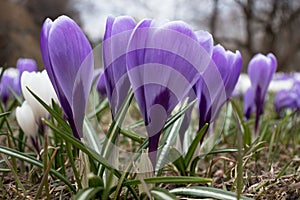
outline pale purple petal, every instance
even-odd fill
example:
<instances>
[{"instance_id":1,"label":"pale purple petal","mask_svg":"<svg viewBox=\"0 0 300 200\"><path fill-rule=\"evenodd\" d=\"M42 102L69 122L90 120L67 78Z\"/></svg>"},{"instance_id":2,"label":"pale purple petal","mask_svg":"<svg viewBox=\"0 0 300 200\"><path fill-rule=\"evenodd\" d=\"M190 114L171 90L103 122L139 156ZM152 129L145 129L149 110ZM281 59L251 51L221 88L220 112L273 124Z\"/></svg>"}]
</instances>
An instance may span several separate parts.
<instances>
[{"instance_id":1,"label":"pale purple petal","mask_svg":"<svg viewBox=\"0 0 300 200\"><path fill-rule=\"evenodd\" d=\"M247 120L251 117L252 113L255 111L254 94L252 89L251 87L247 89L244 95L244 115Z\"/></svg>"},{"instance_id":2,"label":"pale purple petal","mask_svg":"<svg viewBox=\"0 0 300 200\"><path fill-rule=\"evenodd\" d=\"M114 17L108 17L106 24L106 28L104 36L103 46L103 62L105 70L104 71L105 76L104 77L105 84L107 95L112 111L113 116L117 113L128 92L130 85L129 80L127 74L126 61L126 57L128 42L131 34L136 24L133 18L125 16L113 18Z\"/></svg>"},{"instance_id":3,"label":"pale purple petal","mask_svg":"<svg viewBox=\"0 0 300 200\"><path fill-rule=\"evenodd\" d=\"M287 108L294 109L298 108L298 104L297 102L299 98L299 96L291 91L285 90L280 90L276 95L274 99L274 104L276 112L278 112L278 113L283 109Z\"/></svg>"},{"instance_id":4,"label":"pale purple petal","mask_svg":"<svg viewBox=\"0 0 300 200\"><path fill-rule=\"evenodd\" d=\"M100 96L103 97L107 95L105 81L104 73L102 72L99 77L98 81L97 82L97 90Z\"/></svg>"},{"instance_id":5,"label":"pale purple petal","mask_svg":"<svg viewBox=\"0 0 300 200\"><path fill-rule=\"evenodd\" d=\"M57 81L57 85L61 85L60 86L68 101L68 102L72 102L72 94L74 82L76 78L78 71L86 57L90 54L92 50L90 45L87 39L82 31L79 27L74 21L69 18L65 16L61 16L54 21L49 32L48 41L49 57L51 61L52 69Z\"/></svg>"},{"instance_id":6,"label":"pale purple petal","mask_svg":"<svg viewBox=\"0 0 300 200\"><path fill-rule=\"evenodd\" d=\"M17 60L17 64L16 66L18 70L19 68L20 74L21 75L24 71L33 72L31 71L36 71L37 69L37 65L35 60L34 59L26 58L20 58Z\"/></svg>"}]
</instances>

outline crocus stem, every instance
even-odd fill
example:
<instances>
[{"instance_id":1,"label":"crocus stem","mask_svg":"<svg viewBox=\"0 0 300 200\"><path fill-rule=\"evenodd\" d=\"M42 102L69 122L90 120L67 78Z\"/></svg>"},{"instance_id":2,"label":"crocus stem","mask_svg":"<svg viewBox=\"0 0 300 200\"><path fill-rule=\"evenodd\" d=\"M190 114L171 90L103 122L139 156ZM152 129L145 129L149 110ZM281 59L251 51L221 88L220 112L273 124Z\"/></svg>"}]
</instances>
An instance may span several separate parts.
<instances>
[{"instance_id":1,"label":"crocus stem","mask_svg":"<svg viewBox=\"0 0 300 200\"><path fill-rule=\"evenodd\" d=\"M256 135L259 128L259 121L260 117L262 114L263 113L262 106L257 106L257 110L255 120L255 133Z\"/></svg>"},{"instance_id":2,"label":"crocus stem","mask_svg":"<svg viewBox=\"0 0 300 200\"><path fill-rule=\"evenodd\" d=\"M75 123L73 118L69 118L68 121L72 130L74 137L80 140L81 137L80 136L77 129L76 128Z\"/></svg>"},{"instance_id":3,"label":"crocus stem","mask_svg":"<svg viewBox=\"0 0 300 200\"><path fill-rule=\"evenodd\" d=\"M36 135L35 137L33 136L30 137L30 139L32 143L33 146L37 152L38 155L40 152L40 150L38 140L38 136Z\"/></svg>"},{"instance_id":4,"label":"crocus stem","mask_svg":"<svg viewBox=\"0 0 300 200\"><path fill-rule=\"evenodd\" d=\"M158 143L160 135L160 132L150 137L149 138L149 157L153 166L153 169L155 169L157 154Z\"/></svg>"}]
</instances>

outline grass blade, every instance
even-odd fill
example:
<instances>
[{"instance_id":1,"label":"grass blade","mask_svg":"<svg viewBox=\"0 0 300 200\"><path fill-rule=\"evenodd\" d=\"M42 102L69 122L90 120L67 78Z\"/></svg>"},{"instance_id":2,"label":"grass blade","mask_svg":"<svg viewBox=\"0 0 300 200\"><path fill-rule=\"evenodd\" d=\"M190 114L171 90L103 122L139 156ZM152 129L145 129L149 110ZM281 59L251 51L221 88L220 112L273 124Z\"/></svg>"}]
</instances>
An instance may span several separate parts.
<instances>
[{"instance_id":1,"label":"grass blade","mask_svg":"<svg viewBox=\"0 0 300 200\"><path fill-rule=\"evenodd\" d=\"M0 145L0 153L2 153L11 156L29 163L38 167L42 169L43 167L43 163L40 161L26 154L4 146ZM56 171L57 170L51 169L50 169L49 173L55 176L63 182L74 192L76 192L76 190L75 188L69 180L61 174Z\"/></svg>"},{"instance_id":2,"label":"grass blade","mask_svg":"<svg viewBox=\"0 0 300 200\"><path fill-rule=\"evenodd\" d=\"M186 155L184 159L185 165L187 167L188 167L196 149L200 141L203 137L206 132L208 127L208 123L206 123L201 129L198 133L190 146Z\"/></svg>"},{"instance_id":3,"label":"grass blade","mask_svg":"<svg viewBox=\"0 0 300 200\"><path fill-rule=\"evenodd\" d=\"M162 188L156 188L158 187L154 188L150 191L152 198L153 196L155 200L176 200L178 199L175 195L171 193L167 190Z\"/></svg>"},{"instance_id":4,"label":"grass blade","mask_svg":"<svg viewBox=\"0 0 300 200\"><path fill-rule=\"evenodd\" d=\"M212 181L212 179L206 178L197 177L183 176L170 176L166 177L157 177L145 178L144 181L148 184L159 184L163 183L168 184L168 183L179 184L198 183L196 184L210 184ZM128 180L123 183L124 186L132 185L136 185L141 183L140 180Z\"/></svg>"},{"instance_id":5,"label":"grass blade","mask_svg":"<svg viewBox=\"0 0 300 200\"><path fill-rule=\"evenodd\" d=\"M42 104L42 105L49 113L53 118L55 118L59 124L63 127L66 132L66 133L71 134L72 134L72 132L71 128L68 124L65 119L63 119L61 115L49 106L39 97L32 91L27 87L26 87L28 90L34 97L38 102Z\"/></svg>"},{"instance_id":6,"label":"grass blade","mask_svg":"<svg viewBox=\"0 0 300 200\"><path fill-rule=\"evenodd\" d=\"M100 141L97 135L90 122L88 118L85 118L84 120L84 124L83 129L84 129L83 133L87 142L90 147L98 153L100 154L102 145L101 147Z\"/></svg>"},{"instance_id":7,"label":"grass blade","mask_svg":"<svg viewBox=\"0 0 300 200\"><path fill-rule=\"evenodd\" d=\"M204 198L212 198L222 200L235 200L237 199L237 195L235 193L228 191L227 191L220 189L208 187L194 186L186 188L187 187L181 188L176 188L171 190L170 192L175 194L178 195L182 195L191 197ZM252 200L249 198L241 196L240 199L243 200Z\"/></svg>"},{"instance_id":8,"label":"grass blade","mask_svg":"<svg viewBox=\"0 0 300 200\"><path fill-rule=\"evenodd\" d=\"M163 143L163 146L160 152L158 157L156 166L155 170L156 174L166 163L169 159L168 158L170 154L170 149L172 145L174 145L175 142L179 132L183 119L184 115L182 115L178 120L174 122L173 126L172 126L165 132L167 133L166 138L164 138L161 142L162 145Z\"/></svg>"},{"instance_id":9,"label":"grass blade","mask_svg":"<svg viewBox=\"0 0 300 200\"><path fill-rule=\"evenodd\" d=\"M92 188L86 188L81 190L76 194L75 199L76 200L83 200L94 199L97 193L103 190L103 187L94 187Z\"/></svg>"}]
</instances>

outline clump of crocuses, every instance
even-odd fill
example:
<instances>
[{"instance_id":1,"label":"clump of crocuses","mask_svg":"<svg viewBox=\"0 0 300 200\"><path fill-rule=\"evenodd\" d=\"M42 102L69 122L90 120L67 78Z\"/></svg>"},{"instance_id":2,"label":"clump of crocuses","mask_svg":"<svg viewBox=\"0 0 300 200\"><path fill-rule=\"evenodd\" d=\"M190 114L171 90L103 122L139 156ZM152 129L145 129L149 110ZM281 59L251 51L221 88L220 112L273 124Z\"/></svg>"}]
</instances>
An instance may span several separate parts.
<instances>
[{"instance_id":1,"label":"clump of crocuses","mask_svg":"<svg viewBox=\"0 0 300 200\"><path fill-rule=\"evenodd\" d=\"M210 61L210 56L205 47L201 45L197 33L193 31L189 25L181 21L177 21L169 22L159 26L153 20L142 20L135 28L129 41L127 57L127 68L129 77L134 93L137 102L143 117L147 130L149 141L149 156L154 166L156 162L156 155L161 132L166 121L177 104L183 100L209 65Z\"/></svg>"},{"instance_id":2,"label":"clump of crocuses","mask_svg":"<svg viewBox=\"0 0 300 200\"><path fill-rule=\"evenodd\" d=\"M100 94L107 95L111 109L113 119L119 110L131 86L145 123L149 140L149 153L153 166L156 162L156 154L161 133L165 123L177 104L194 92L193 98L198 97L200 117L199 128L206 123L210 123L216 116L221 107L231 95L240 74L242 59L239 52L234 53L226 50L220 45L213 46L212 36L207 32L202 31L196 32L187 24L181 21L173 21L160 25L153 20L144 19L137 24L132 17L124 16L120 17L108 17L102 47L104 71L99 78L97 85ZM47 19L44 24L41 35L41 47L44 63L61 105L76 137L82 137L82 124L87 97L90 90L92 75L91 47L79 27L69 18L64 15L53 21Z\"/></svg>"},{"instance_id":3,"label":"clump of crocuses","mask_svg":"<svg viewBox=\"0 0 300 200\"><path fill-rule=\"evenodd\" d=\"M54 88L67 119L73 131L74 136L79 139L83 137L83 121L85 114L86 105L90 91L93 78L94 60L93 61L92 49L90 44L83 32L80 28L73 20L66 16L61 16L53 21L48 18L44 23L41 33L40 44L44 65Z\"/></svg>"},{"instance_id":4,"label":"clump of crocuses","mask_svg":"<svg viewBox=\"0 0 300 200\"><path fill-rule=\"evenodd\" d=\"M248 103L244 106L247 107L254 106L254 108L251 108L256 110L255 131L257 131L259 123L259 119L262 114L263 114L264 108L265 99L269 85L276 70L277 66L277 61L275 56L271 53L270 53L266 56L259 54L255 55L250 61L248 67L248 74L251 82L251 86L253 94L253 102L248 102L252 99L246 99L248 100L244 101ZM245 95L245 98L249 98L252 97L248 93L249 97Z\"/></svg>"}]
</instances>

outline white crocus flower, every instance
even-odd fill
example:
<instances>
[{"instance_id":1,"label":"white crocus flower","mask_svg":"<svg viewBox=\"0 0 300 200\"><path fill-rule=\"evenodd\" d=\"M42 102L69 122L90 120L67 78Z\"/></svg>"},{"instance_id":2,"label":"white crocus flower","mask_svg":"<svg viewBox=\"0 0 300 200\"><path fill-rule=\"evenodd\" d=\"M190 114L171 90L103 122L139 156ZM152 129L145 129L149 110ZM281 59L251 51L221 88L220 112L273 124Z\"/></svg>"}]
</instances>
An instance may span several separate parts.
<instances>
[{"instance_id":1,"label":"white crocus flower","mask_svg":"<svg viewBox=\"0 0 300 200\"><path fill-rule=\"evenodd\" d=\"M55 102L59 102L58 101L56 94L49 78L45 69L41 72L28 72L26 71L22 74L21 79L21 87L23 95L25 99L28 103L30 107L31 107L35 117L36 122L39 123L41 118L49 116L47 111L35 98L28 90L26 87L27 87L40 98L47 104L50 105L53 98Z\"/></svg>"},{"instance_id":2,"label":"white crocus flower","mask_svg":"<svg viewBox=\"0 0 300 200\"><path fill-rule=\"evenodd\" d=\"M33 136L35 136L37 132L38 126L36 122L34 114L31 107L30 106L25 100L20 108L20 106L19 105L16 109L16 118L19 125L27 136L35 137Z\"/></svg>"}]
</instances>

